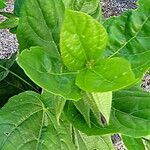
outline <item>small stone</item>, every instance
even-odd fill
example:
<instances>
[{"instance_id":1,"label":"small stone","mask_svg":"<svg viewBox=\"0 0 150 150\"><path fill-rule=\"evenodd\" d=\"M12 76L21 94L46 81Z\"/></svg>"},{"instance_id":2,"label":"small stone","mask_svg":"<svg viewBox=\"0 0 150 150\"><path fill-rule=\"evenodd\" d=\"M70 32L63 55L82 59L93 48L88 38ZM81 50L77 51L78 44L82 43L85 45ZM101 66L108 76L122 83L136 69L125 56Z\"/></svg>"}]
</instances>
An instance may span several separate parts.
<instances>
[{"instance_id":1,"label":"small stone","mask_svg":"<svg viewBox=\"0 0 150 150\"><path fill-rule=\"evenodd\" d=\"M112 16L117 16L128 10L132 9L136 9L137 7L136 1L138 0L102 0L102 8L103 14L105 18L108 18Z\"/></svg>"},{"instance_id":2,"label":"small stone","mask_svg":"<svg viewBox=\"0 0 150 150\"><path fill-rule=\"evenodd\" d=\"M18 50L18 44L17 40L16 35L10 33L8 29L1 29L0 32L0 59L9 59L12 55L13 54L17 52ZM11 0L7 1L7 7L3 9L0 10L0 11L9 12L13 12L14 7L13 3L14 5L14 0ZM0 15L0 22L4 21L7 18L5 17Z\"/></svg>"}]
</instances>

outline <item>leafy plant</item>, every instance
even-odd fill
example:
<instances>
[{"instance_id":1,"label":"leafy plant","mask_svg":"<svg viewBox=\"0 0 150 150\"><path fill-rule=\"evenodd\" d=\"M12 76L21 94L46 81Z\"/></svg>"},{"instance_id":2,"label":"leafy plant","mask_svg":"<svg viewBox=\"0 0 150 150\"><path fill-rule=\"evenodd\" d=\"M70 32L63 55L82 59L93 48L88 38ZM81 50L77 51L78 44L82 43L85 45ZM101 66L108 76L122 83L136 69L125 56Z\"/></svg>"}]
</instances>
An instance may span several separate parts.
<instances>
[{"instance_id":1,"label":"leafy plant","mask_svg":"<svg viewBox=\"0 0 150 150\"><path fill-rule=\"evenodd\" d=\"M5 0L0 0L0 9L4 8L6 5L5 4Z\"/></svg>"},{"instance_id":2,"label":"leafy plant","mask_svg":"<svg viewBox=\"0 0 150 150\"><path fill-rule=\"evenodd\" d=\"M9 70L10 66L9 64L13 57L8 60L0 60L2 70L0 70L1 77L0 92L3 103L7 103L0 109L0 149L5 150L14 150L19 149L24 150L33 149L61 149L70 150L74 149L87 150L97 149L104 150L109 150L113 149L111 139L111 135L115 133L120 133L125 144L128 149L144 149L149 146L148 134L150 136L150 94L142 90L140 83L144 73L149 69L149 35L149 16L150 12L149 7L149 0L139 0L139 9L125 13L119 17L113 17L106 20L101 16L100 0L80 0L76 1L70 0L16 0L14 14L0 13L9 19L0 24L1 28L8 28L16 33L19 43L19 54L15 56L17 62L20 67L17 72L14 72L13 67ZM13 88L7 85L5 90L3 84L8 81L12 85L18 84L17 88ZM9 89L14 90L6 99L6 95L10 92ZM12 80L12 75L15 75L15 80ZM16 91L18 87L24 90ZM10 71L11 75L6 76ZM18 83L17 77L20 79Z\"/></svg>"}]
</instances>

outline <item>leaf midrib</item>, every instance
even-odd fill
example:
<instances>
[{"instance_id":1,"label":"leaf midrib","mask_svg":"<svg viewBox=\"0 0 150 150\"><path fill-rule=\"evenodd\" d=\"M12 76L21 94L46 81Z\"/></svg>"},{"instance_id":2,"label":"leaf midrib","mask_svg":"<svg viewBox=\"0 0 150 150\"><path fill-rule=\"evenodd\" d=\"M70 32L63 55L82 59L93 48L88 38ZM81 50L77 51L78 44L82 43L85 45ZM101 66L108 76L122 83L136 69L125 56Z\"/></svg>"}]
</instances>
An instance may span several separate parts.
<instances>
[{"instance_id":1,"label":"leaf midrib","mask_svg":"<svg viewBox=\"0 0 150 150\"><path fill-rule=\"evenodd\" d=\"M147 21L149 20L150 16L150 15L149 15L142 24L140 28L135 35L122 45L118 50L108 57L109 58L111 58L120 52L130 41L137 37L140 32Z\"/></svg>"}]
</instances>

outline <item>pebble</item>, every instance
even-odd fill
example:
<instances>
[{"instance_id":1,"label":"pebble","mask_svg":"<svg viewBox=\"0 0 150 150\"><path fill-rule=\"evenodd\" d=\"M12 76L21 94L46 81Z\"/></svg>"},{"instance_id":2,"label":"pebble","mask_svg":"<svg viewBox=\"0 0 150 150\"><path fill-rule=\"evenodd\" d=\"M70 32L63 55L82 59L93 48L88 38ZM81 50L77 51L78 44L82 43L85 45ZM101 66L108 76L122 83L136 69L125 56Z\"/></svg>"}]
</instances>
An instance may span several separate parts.
<instances>
[{"instance_id":1,"label":"pebble","mask_svg":"<svg viewBox=\"0 0 150 150\"><path fill-rule=\"evenodd\" d=\"M148 71L145 75L143 79L143 82L141 86L142 86L145 91L150 92L150 71Z\"/></svg>"},{"instance_id":2,"label":"pebble","mask_svg":"<svg viewBox=\"0 0 150 150\"><path fill-rule=\"evenodd\" d=\"M9 59L12 55L13 54L18 51L18 43L16 37L16 35L10 33L8 29L0 29L0 59ZM13 12L14 7L13 6L14 0L11 0L7 1L7 7L1 10L0 11L11 12ZM4 21L6 18L0 15L0 22Z\"/></svg>"},{"instance_id":3,"label":"pebble","mask_svg":"<svg viewBox=\"0 0 150 150\"><path fill-rule=\"evenodd\" d=\"M132 9L136 9L137 7L136 1L138 0L102 0L102 8L103 14L105 18L108 18L112 16L117 16L128 10Z\"/></svg>"}]
</instances>

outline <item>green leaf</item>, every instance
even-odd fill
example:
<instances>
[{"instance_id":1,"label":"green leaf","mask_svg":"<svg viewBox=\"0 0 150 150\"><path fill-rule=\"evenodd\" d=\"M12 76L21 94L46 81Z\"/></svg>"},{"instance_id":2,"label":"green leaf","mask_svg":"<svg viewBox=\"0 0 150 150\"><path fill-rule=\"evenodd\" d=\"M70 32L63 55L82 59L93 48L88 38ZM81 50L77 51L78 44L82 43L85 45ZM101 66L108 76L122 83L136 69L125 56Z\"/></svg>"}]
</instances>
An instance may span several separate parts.
<instances>
[{"instance_id":1,"label":"green leaf","mask_svg":"<svg viewBox=\"0 0 150 150\"><path fill-rule=\"evenodd\" d=\"M136 82L135 76L134 75L131 69L131 65L125 59L116 57L116 58L107 59L99 61L98 63L93 65L92 63L85 69L81 70L77 76L76 80L76 84L82 89L89 92L101 92L114 91L125 87L135 82Z\"/></svg>"},{"instance_id":2,"label":"green leaf","mask_svg":"<svg viewBox=\"0 0 150 150\"><path fill-rule=\"evenodd\" d=\"M18 26L19 20L19 18L17 17L13 17L11 18L10 18L6 20L1 23L0 24L0 29L4 29L13 28L17 26Z\"/></svg>"},{"instance_id":3,"label":"green leaf","mask_svg":"<svg viewBox=\"0 0 150 150\"><path fill-rule=\"evenodd\" d=\"M111 117L111 121L110 121L114 128L119 129L119 132L125 135L131 136L136 138L148 135L150 134L150 110L149 112L150 106L150 93L143 91L140 86L135 86L135 87L128 89L116 92L113 95L113 103Z\"/></svg>"},{"instance_id":4,"label":"green leaf","mask_svg":"<svg viewBox=\"0 0 150 150\"><path fill-rule=\"evenodd\" d=\"M23 5L23 3L27 0L15 0L14 9L14 13L16 16L20 16L21 8Z\"/></svg>"},{"instance_id":5,"label":"green leaf","mask_svg":"<svg viewBox=\"0 0 150 150\"><path fill-rule=\"evenodd\" d=\"M79 70L84 68L88 62L92 61L96 61L101 58L102 58L103 53L107 43L107 34L104 28L104 27L91 17L83 13L69 10L66 10L65 17L61 33L61 42L60 40L61 53L63 60L66 66L71 70Z\"/></svg>"},{"instance_id":6,"label":"green leaf","mask_svg":"<svg viewBox=\"0 0 150 150\"><path fill-rule=\"evenodd\" d=\"M44 90L42 92L42 97L50 99L50 97L54 98L55 100L54 104L52 104L52 105L54 109L54 111L56 115L57 122L59 125L59 122L61 118L61 114L63 113L63 109L66 102L66 100L61 97L57 96L52 96L52 94Z\"/></svg>"},{"instance_id":7,"label":"green leaf","mask_svg":"<svg viewBox=\"0 0 150 150\"><path fill-rule=\"evenodd\" d=\"M51 55L42 48L38 47L33 47L29 50L27 49L22 52L19 56L17 60L18 63L22 68L25 72L30 78L32 80L38 85L48 91L55 94L63 97L66 99L73 100L77 100L81 98L80 90L75 84L75 74L73 73L63 73L59 72L61 67L61 63L56 59L51 57Z\"/></svg>"},{"instance_id":8,"label":"green leaf","mask_svg":"<svg viewBox=\"0 0 150 150\"><path fill-rule=\"evenodd\" d=\"M87 94L83 94L82 99L76 102L74 102L74 104L76 108L83 116L83 117L88 125L89 126L91 126L90 119L90 106L87 99L88 99L86 95Z\"/></svg>"},{"instance_id":9,"label":"green leaf","mask_svg":"<svg viewBox=\"0 0 150 150\"><path fill-rule=\"evenodd\" d=\"M64 5L61 0L25 0L21 6L20 19L17 31L17 37L19 41L21 51L32 46L42 46L47 51L54 57L59 57L58 48L60 29L63 19L64 9Z\"/></svg>"},{"instance_id":10,"label":"green leaf","mask_svg":"<svg viewBox=\"0 0 150 150\"><path fill-rule=\"evenodd\" d=\"M123 141L128 150L145 150L145 146L142 140L143 139L136 139L131 137L123 136L122 137Z\"/></svg>"},{"instance_id":11,"label":"green leaf","mask_svg":"<svg viewBox=\"0 0 150 150\"><path fill-rule=\"evenodd\" d=\"M104 135L116 133L120 132L117 130L119 130L118 128L114 128L114 126L110 124L109 126L105 127L99 124L99 123L93 114L91 112L90 119L90 124L92 125L87 124L87 121L86 121L84 116L80 112L73 103L72 101L67 101L65 106L64 108L64 112L68 120L72 123L75 128L88 135L88 136L95 135Z\"/></svg>"},{"instance_id":12,"label":"green leaf","mask_svg":"<svg viewBox=\"0 0 150 150\"><path fill-rule=\"evenodd\" d=\"M5 1L6 0L0 0L0 9L4 8L6 6Z\"/></svg>"},{"instance_id":13,"label":"green leaf","mask_svg":"<svg viewBox=\"0 0 150 150\"><path fill-rule=\"evenodd\" d=\"M104 136L88 136L76 130L76 134L77 140L79 146L79 150L114 150L111 139L111 136L110 135Z\"/></svg>"},{"instance_id":14,"label":"green leaf","mask_svg":"<svg viewBox=\"0 0 150 150\"><path fill-rule=\"evenodd\" d=\"M13 97L9 100L9 101L0 111L0 149L3 150L17 150L15 149L28 150L30 149L35 150L40 149L44 150L49 149L55 149L57 150L61 149L70 150L75 150L75 147L72 141L71 127L70 123L69 125L63 117L60 122L60 127L57 123L55 115L53 112L52 105L50 108L50 102L54 102L54 99L48 98L50 99L43 99L39 94L32 92L25 92ZM46 104L49 103L49 105Z\"/></svg>"},{"instance_id":15,"label":"green leaf","mask_svg":"<svg viewBox=\"0 0 150 150\"><path fill-rule=\"evenodd\" d=\"M94 17L95 18L99 18L101 16L100 5L100 1L98 0L63 0L64 4L65 4L66 8L69 8L73 10L80 11L84 12Z\"/></svg>"},{"instance_id":16,"label":"green leaf","mask_svg":"<svg viewBox=\"0 0 150 150\"><path fill-rule=\"evenodd\" d=\"M95 148L102 150L114 150L111 142L110 135L104 137L96 136L89 137L76 130L73 132L71 124L69 124L63 114L60 119L60 124L57 123L56 114L54 110L57 105L57 100L54 95L47 94L40 95L36 93L28 91L15 96L11 98L7 104L0 110L0 150L14 150L18 149L25 150L31 149L33 150L40 149L44 150L49 149L54 149L58 150L62 149L67 150L74 150L79 149L90 150Z\"/></svg>"},{"instance_id":17,"label":"green leaf","mask_svg":"<svg viewBox=\"0 0 150 150\"><path fill-rule=\"evenodd\" d=\"M90 117L91 111L95 114L94 115L99 123L101 124L99 125L103 125L103 123L101 119L101 117L104 117L106 122L104 123L105 125L109 123L109 120L111 108L112 96L112 92L109 92L105 93L84 93L81 100L80 100L76 102L74 102L74 104L77 109L83 116L85 120L89 127L91 127Z\"/></svg>"},{"instance_id":18,"label":"green leaf","mask_svg":"<svg viewBox=\"0 0 150 150\"><path fill-rule=\"evenodd\" d=\"M91 126L90 128L88 124L87 124L83 116L76 108L71 102L67 102L65 108L65 113L69 121L79 130L89 135L103 135L108 134L119 133L136 138L140 138L144 136L146 136L150 134L150 111L149 113L150 105L150 93L143 91L140 86L135 86L135 87L123 90L116 92L113 93L113 100L112 104L113 104L110 118L109 125L105 127L100 126L93 115L90 116Z\"/></svg>"},{"instance_id":19,"label":"green leaf","mask_svg":"<svg viewBox=\"0 0 150 150\"><path fill-rule=\"evenodd\" d=\"M111 109L112 96L112 92L106 92L104 93L87 93L87 97L88 97L86 101L88 101L88 102L90 106L92 111L93 111L94 115L96 115L97 114L99 121L102 116L106 119L106 124L110 123L109 122L110 115Z\"/></svg>"},{"instance_id":20,"label":"green leaf","mask_svg":"<svg viewBox=\"0 0 150 150\"><path fill-rule=\"evenodd\" d=\"M107 30L109 37L109 45L107 48L106 55L110 57L123 57L128 60L131 64L132 65L132 69L137 77L142 77L146 70L148 70L150 66L150 60L149 62L150 54L150 34L149 30L150 26L150 0L140 0L138 1L139 7L137 10L128 12L124 14L119 17L115 17L107 20L103 23L107 29Z\"/></svg>"},{"instance_id":21,"label":"green leaf","mask_svg":"<svg viewBox=\"0 0 150 150\"><path fill-rule=\"evenodd\" d=\"M84 134L72 127L72 141L74 144L76 148L76 149L83 150L90 150L96 148L96 149L105 150L113 150L113 148L111 140L110 135L104 136L88 136ZM51 110L53 110L53 113L56 114L56 119L57 117L57 109L59 105L62 101L63 100L57 99L59 98L49 93L44 91L43 95L42 93L42 97L44 100L44 104ZM64 116L63 117L63 112L62 115L60 117L60 122ZM75 102L73 103L77 103L79 102ZM61 126L63 125L61 124L60 124ZM66 123L68 123L67 121Z\"/></svg>"},{"instance_id":22,"label":"green leaf","mask_svg":"<svg viewBox=\"0 0 150 150\"><path fill-rule=\"evenodd\" d=\"M4 79L8 74L9 71L8 70L13 64L16 58L15 53L11 58L7 59L0 59L0 81Z\"/></svg>"},{"instance_id":23,"label":"green leaf","mask_svg":"<svg viewBox=\"0 0 150 150\"><path fill-rule=\"evenodd\" d=\"M66 13L64 22L61 33L61 39L60 43L61 51L61 55L65 65L69 68L67 69L74 71L81 70L77 76L76 83L82 90L90 92L104 92L117 90L125 87L135 82L136 82L135 77L131 69L130 65L125 59L121 58L117 58L105 59L103 61L103 53L105 49L107 42L107 34L103 26L91 17L83 13L69 10L67 10Z\"/></svg>"}]
</instances>

